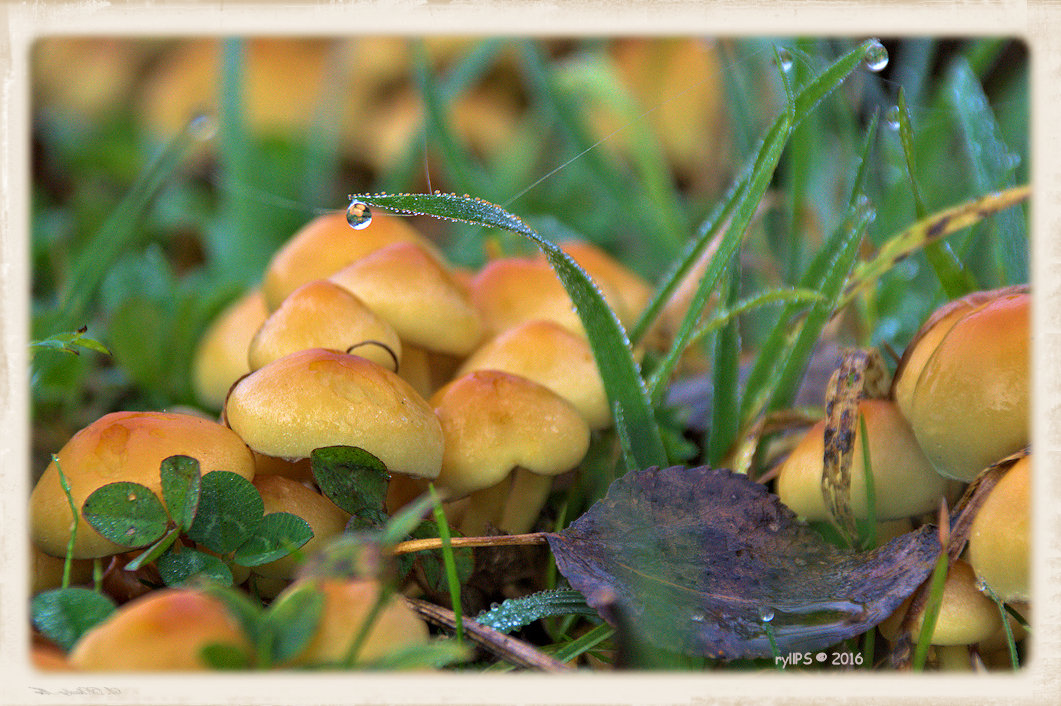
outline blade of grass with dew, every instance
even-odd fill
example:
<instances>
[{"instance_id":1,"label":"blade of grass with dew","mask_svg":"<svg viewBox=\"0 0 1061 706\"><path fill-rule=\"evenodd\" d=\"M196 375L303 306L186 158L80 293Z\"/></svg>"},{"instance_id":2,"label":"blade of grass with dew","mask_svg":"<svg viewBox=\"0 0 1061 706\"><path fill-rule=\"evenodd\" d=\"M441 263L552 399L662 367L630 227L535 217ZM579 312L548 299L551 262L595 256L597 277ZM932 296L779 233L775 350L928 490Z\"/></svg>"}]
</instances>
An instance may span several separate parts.
<instances>
[{"instance_id":1,"label":"blade of grass with dew","mask_svg":"<svg viewBox=\"0 0 1061 706\"><path fill-rule=\"evenodd\" d=\"M508 599L478 614L475 618L477 622L504 633L509 633L542 618L567 615L575 615L598 616L598 612L587 604L583 595L575 590L547 590L516 598Z\"/></svg>"},{"instance_id":2,"label":"blade of grass with dew","mask_svg":"<svg viewBox=\"0 0 1061 706\"><path fill-rule=\"evenodd\" d=\"M859 264L855 269L845 290L841 305L845 305L862 290L870 286L873 282L897 263L925 245L980 222L986 217L1016 205L1028 199L1031 193L1030 187L1025 185L994 192L933 214L889 239L873 259Z\"/></svg>"},{"instance_id":3,"label":"blade of grass with dew","mask_svg":"<svg viewBox=\"0 0 1061 706\"><path fill-rule=\"evenodd\" d=\"M736 317L766 306L791 303L812 303L825 299L819 292L810 289L788 288L780 288L766 291L742 300L728 308L721 308L704 320L694 333L692 341L698 341L704 336L717 330L727 324Z\"/></svg>"},{"instance_id":4,"label":"blade of grass with dew","mask_svg":"<svg viewBox=\"0 0 1061 706\"><path fill-rule=\"evenodd\" d=\"M978 288L977 284L946 242L939 241L926 245L924 251L927 259L932 266L948 299L957 299ZM900 142L903 149L909 182L914 201L915 213L918 220L924 219L927 214L916 176L913 130L903 90L900 86L896 108L898 114Z\"/></svg>"},{"instance_id":5,"label":"blade of grass with dew","mask_svg":"<svg viewBox=\"0 0 1061 706\"><path fill-rule=\"evenodd\" d=\"M433 502L433 513L435 522L442 544L442 555L448 591L450 595L452 609L455 616L455 632L458 645L462 645L464 641L460 584L450 539L449 527L441 501L432 483L429 487L429 492Z\"/></svg>"},{"instance_id":6,"label":"blade of grass with dew","mask_svg":"<svg viewBox=\"0 0 1061 706\"><path fill-rule=\"evenodd\" d=\"M794 127L827 96L864 60L867 51L876 40L868 40L829 66L816 77L786 105L786 109L774 122L761 144L749 174L747 185L738 191L738 202L726 233L704 275L671 347L648 383L652 399L658 399L666 381L676 366L710 293L714 290L722 269L736 251L743 233L755 212L772 179L777 164Z\"/></svg>"},{"instance_id":7,"label":"blade of grass with dew","mask_svg":"<svg viewBox=\"0 0 1061 706\"><path fill-rule=\"evenodd\" d=\"M785 383L784 368L787 363L802 371L807 360L794 359L794 355L809 356L820 330L808 336L799 344L802 333L807 324L806 318L793 322L800 309L799 303L791 302L783 308L774 326L761 346L745 385L745 391L741 406L741 416L744 426L749 425L762 411L785 406L794 396L795 390L790 379ZM854 229L837 228L814 256L799 281L799 289L822 292L829 283L835 283L845 276L850 265L837 255L853 250L850 240L860 234ZM870 121L856 167L848 208L854 213L860 202L869 164L869 156L877 130L878 117L875 112ZM796 345L802 346L797 354L793 350ZM806 348L807 341L811 341L811 348ZM822 300L815 306L824 304Z\"/></svg>"},{"instance_id":8,"label":"blade of grass with dew","mask_svg":"<svg viewBox=\"0 0 1061 706\"><path fill-rule=\"evenodd\" d=\"M666 465L667 457L658 425L628 339L616 315L608 306L599 290L572 258L555 245L544 239L517 217L497 206L480 199L449 194L428 195L424 194L358 194L353 197L369 205L407 214L426 215L479 225L504 229L529 238L541 248L569 295L584 327L613 410L621 411L622 420L615 420L628 433L632 453L639 468Z\"/></svg>"},{"instance_id":9,"label":"blade of grass with dew","mask_svg":"<svg viewBox=\"0 0 1061 706\"><path fill-rule=\"evenodd\" d=\"M720 463L732 445L740 429L739 406L740 395L739 386L739 370L741 342L738 317L732 317L714 336L712 373L713 385L713 398L711 406L711 422L708 434L706 453L707 465L714 467ZM728 268L728 283L723 285L725 290L719 304L727 308L736 303L740 294L741 274L739 250L733 256Z\"/></svg>"},{"instance_id":10,"label":"blade of grass with dew","mask_svg":"<svg viewBox=\"0 0 1061 706\"><path fill-rule=\"evenodd\" d=\"M981 86L968 62L960 58L952 62L947 80L948 96L959 120L965 151L972 165L975 188L979 194L1014 187L1015 155L1002 140L999 126ZM1028 281L1028 248L1027 227L1021 210L1013 209L997 214L987 236L994 242L988 252L997 254L999 261L993 264L998 268L998 284L1013 284Z\"/></svg>"}]
</instances>

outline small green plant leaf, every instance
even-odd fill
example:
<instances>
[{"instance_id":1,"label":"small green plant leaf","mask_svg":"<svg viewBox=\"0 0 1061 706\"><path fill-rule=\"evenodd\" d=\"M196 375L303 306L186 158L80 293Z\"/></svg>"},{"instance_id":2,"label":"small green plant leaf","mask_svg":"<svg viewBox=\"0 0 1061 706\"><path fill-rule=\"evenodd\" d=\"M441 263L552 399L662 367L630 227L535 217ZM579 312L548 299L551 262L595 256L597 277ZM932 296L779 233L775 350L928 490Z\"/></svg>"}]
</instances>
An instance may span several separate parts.
<instances>
[{"instance_id":1,"label":"small green plant leaf","mask_svg":"<svg viewBox=\"0 0 1061 706\"><path fill-rule=\"evenodd\" d=\"M201 483L199 464L196 459L185 456L173 456L163 460L160 470L162 494L172 520L184 531L190 528L194 520L200 497Z\"/></svg>"},{"instance_id":2,"label":"small green plant leaf","mask_svg":"<svg viewBox=\"0 0 1061 706\"><path fill-rule=\"evenodd\" d=\"M231 586L234 581L231 571L224 561L212 555L186 547L177 552L172 550L159 556L155 564L166 586L179 586L193 581L204 580L225 586Z\"/></svg>"},{"instance_id":3,"label":"small green plant leaf","mask_svg":"<svg viewBox=\"0 0 1061 706\"><path fill-rule=\"evenodd\" d=\"M100 487L86 498L82 511L84 518L106 539L125 547L143 547L156 541L165 533L168 523L168 517L161 502L151 489L141 484L130 482L117 482Z\"/></svg>"},{"instance_id":4,"label":"small green plant leaf","mask_svg":"<svg viewBox=\"0 0 1061 706\"><path fill-rule=\"evenodd\" d=\"M83 588L65 588L39 593L32 600L31 607L33 624L47 637L66 651L70 650L83 634L102 622L114 612L116 605L110 598L92 590Z\"/></svg>"},{"instance_id":5,"label":"small green plant leaf","mask_svg":"<svg viewBox=\"0 0 1061 706\"><path fill-rule=\"evenodd\" d=\"M200 653L201 660L215 670L222 671L240 671L250 669L253 665L252 657L243 649L236 645L224 643L212 643L203 647Z\"/></svg>"},{"instance_id":6,"label":"small green plant leaf","mask_svg":"<svg viewBox=\"0 0 1061 706\"><path fill-rule=\"evenodd\" d=\"M307 522L299 516L285 512L275 512L264 516L255 533L236 550L233 561L242 566L259 566L284 557L307 543L313 536L312 530Z\"/></svg>"},{"instance_id":7,"label":"small green plant leaf","mask_svg":"<svg viewBox=\"0 0 1061 706\"><path fill-rule=\"evenodd\" d=\"M581 593L573 590L550 590L543 591L519 598L508 599L478 614L475 618L477 622L504 633L509 633L542 618L567 615L597 615L597 611L588 605Z\"/></svg>"},{"instance_id":8,"label":"small green plant leaf","mask_svg":"<svg viewBox=\"0 0 1061 706\"><path fill-rule=\"evenodd\" d=\"M425 579L429 588L441 594L448 593L449 588L441 549L400 555L396 557L400 573L404 567L406 573L415 562L421 567ZM464 585L469 579L474 569L474 552L469 548L451 549L457 574L458 585ZM423 539L439 537L438 524L432 521L423 521L406 539Z\"/></svg>"},{"instance_id":9,"label":"small green plant leaf","mask_svg":"<svg viewBox=\"0 0 1061 706\"><path fill-rule=\"evenodd\" d=\"M273 663L283 663L298 655L314 635L321 618L324 605L324 595L314 582L305 582L295 589L284 594L281 598L270 605L265 614L264 621L270 625L273 638L271 649Z\"/></svg>"},{"instance_id":10,"label":"small green plant leaf","mask_svg":"<svg viewBox=\"0 0 1061 706\"><path fill-rule=\"evenodd\" d=\"M178 537L181 531L179 527L173 526L161 538L124 566L126 571L135 571L144 565L150 563L158 558L172 546Z\"/></svg>"},{"instance_id":11,"label":"small green plant leaf","mask_svg":"<svg viewBox=\"0 0 1061 706\"><path fill-rule=\"evenodd\" d=\"M224 471L213 471L202 476L199 506L193 523L187 532L190 538L219 554L226 554L235 550L253 535L262 520L264 504L259 493L250 481L235 473Z\"/></svg>"},{"instance_id":12,"label":"small green plant leaf","mask_svg":"<svg viewBox=\"0 0 1061 706\"><path fill-rule=\"evenodd\" d=\"M313 476L323 494L343 510L354 516L362 516L366 510L380 512L384 510L389 478L385 465L371 453L357 447L341 446L315 448L310 457ZM370 513L370 522L377 516Z\"/></svg>"},{"instance_id":13,"label":"small green plant leaf","mask_svg":"<svg viewBox=\"0 0 1061 706\"><path fill-rule=\"evenodd\" d=\"M100 342L86 336L87 326L82 326L78 331L55 334L44 339L31 341L30 346L31 354L39 350L55 350L76 355L80 354L79 348L89 349L110 356L110 351Z\"/></svg>"},{"instance_id":14,"label":"small green plant leaf","mask_svg":"<svg viewBox=\"0 0 1061 706\"><path fill-rule=\"evenodd\" d=\"M654 417L647 389L634 359L630 342L616 315L606 303L599 289L573 259L554 244L544 239L516 216L493 204L478 198L453 194L359 194L351 197L370 205L412 215L427 215L478 225L503 229L529 238L541 249L569 295L584 327L613 410L622 412L622 419L614 422L624 425L634 456L641 467L666 463L666 451Z\"/></svg>"},{"instance_id":15,"label":"small green plant leaf","mask_svg":"<svg viewBox=\"0 0 1061 706\"><path fill-rule=\"evenodd\" d=\"M222 603L229 614L236 622L252 644L258 645L266 632L265 627L264 610L260 603L255 602L245 591L229 586L208 583L200 589Z\"/></svg>"}]
</instances>

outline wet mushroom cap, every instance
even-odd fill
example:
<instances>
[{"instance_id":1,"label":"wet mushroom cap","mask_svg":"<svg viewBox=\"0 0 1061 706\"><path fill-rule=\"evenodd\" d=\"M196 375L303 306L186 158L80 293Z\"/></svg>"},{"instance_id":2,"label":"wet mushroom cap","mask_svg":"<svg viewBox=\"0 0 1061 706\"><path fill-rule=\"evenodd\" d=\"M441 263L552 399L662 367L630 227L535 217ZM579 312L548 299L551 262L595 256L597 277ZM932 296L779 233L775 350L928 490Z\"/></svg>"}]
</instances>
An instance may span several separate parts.
<instances>
[{"instance_id":1,"label":"wet mushroom cap","mask_svg":"<svg viewBox=\"0 0 1061 706\"><path fill-rule=\"evenodd\" d=\"M233 387L225 406L225 422L257 453L288 459L306 458L317 448L336 445L353 446L364 449L381 460L389 471L428 478L436 478L442 464L442 433L438 420L429 406L408 384L394 373L363 358L321 349L309 349L283 357L246 376Z\"/></svg>"},{"instance_id":2,"label":"wet mushroom cap","mask_svg":"<svg viewBox=\"0 0 1061 706\"><path fill-rule=\"evenodd\" d=\"M1005 602L1026 601L1030 599L1031 588L1030 573L1031 555L1030 534L1031 472L1031 455L1018 460L991 491L974 518L968 543L968 559L977 576Z\"/></svg>"},{"instance_id":3,"label":"wet mushroom cap","mask_svg":"<svg viewBox=\"0 0 1061 706\"><path fill-rule=\"evenodd\" d=\"M163 460L174 455L187 455L199 461L201 475L217 470L234 472L249 480L254 477L254 459L251 451L239 436L221 424L197 416L156 412L116 412L104 416L76 434L57 454L62 471L68 482L74 504L79 510L87 497L100 486L118 481L131 481L147 486L161 499L160 465ZM65 556L72 519L67 499L60 482L58 467L53 460L45 470L29 498L33 541L43 551L54 556ZM103 538L85 521L79 523L73 558L97 558L129 550Z\"/></svg>"},{"instance_id":4,"label":"wet mushroom cap","mask_svg":"<svg viewBox=\"0 0 1061 706\"><path fill-rule=\"evenodd\" d=\"M940 475L969 482L991 464L1024 448L1029 443L1030 419L1030 293L1014 293L1000 296L968 313L950 327L925 363L917 379L908 418L920 445Z\"/></svg>"},{"instance_id":5,"label":"wet mushroom cap","mask_svg":"<svg viewBox=\"0 0 1061 706\"><path fill-rule=\"evenodd\" d=\"M274 311L283 299L300 286L309 282L327 278L353 262L385 246L400 242L416 242L430 249L434 247L402 219L384 214L374 214L371 225L361 230L353 230L347 221L345 210L320 216L306 224L277 251L268 265L261 285L268 311Z\"/></svg>"},{"instance_id":6,"label":"wet mushroom cap","mask_svg":"<svg viewBox=\"0 0 1061 706\"><path fill-rule=\"evenodd\" d=\"M557 475L578 466L588 450L590 432L586 421L574 406L545 387L519 376L491 370L482 370L465 375L442 388L430 400L441 423L445 439L442 470L435 484L454 499L497 484L517 467L542 475Z\"/></svg>"},{"instance_id":7,"label":"wet mushroom cap","mask_svg":"<svg viewBox=\"0 0 1061 706\"><path fill-rule=\"evenodd\" d=\"M249 344L248 359L250 370L256 370L271 362L291 353L312 348L325 348L345 353L354 345L353 353L394 371L401 356L401 345L397 333L358 298L347 290L327 280L318 280L301 286L285 298L278 307L262 324Z\"/></svg>"},{"instance_id":8,"label":"wet mushroom cap","mask_svg":"<svg viewBox=\"0 0 1061 706\"><path fill-rule=\"evenodd\" d=\"M908 424L892 401L867 399L860 403L859 410L865 418L869 436L870 458L874 481L875 511L877 520L897 519L931 511L937 506L945 491L946 481L936 473L920 449ZM826 520L830 518L821 487L824 464L824 421L820 421L809 430L783 463L777 482L777 491L781 501L799 515L809 520ZM851 508L856 518L868 518L868 503L864 460L860 425L856 425L853 440L850 494Z\"/></svg>"},{"instance_id":9,"label":"wet mushroom cap","mask_svg":"<svg viewBox=\"0 0 1061 706\"><path fill-rule=\"evenodd\" d=\"M186 589L161 589L124 604L106 620L85 634L75 645L69 656L70 662L76 669L90 671L179 671L207 670L211 667L202 660L201 652L204 647L218 643L237 646L249 651L249 642L220 601L196 590Z\"/></svg>"}]
</instances>

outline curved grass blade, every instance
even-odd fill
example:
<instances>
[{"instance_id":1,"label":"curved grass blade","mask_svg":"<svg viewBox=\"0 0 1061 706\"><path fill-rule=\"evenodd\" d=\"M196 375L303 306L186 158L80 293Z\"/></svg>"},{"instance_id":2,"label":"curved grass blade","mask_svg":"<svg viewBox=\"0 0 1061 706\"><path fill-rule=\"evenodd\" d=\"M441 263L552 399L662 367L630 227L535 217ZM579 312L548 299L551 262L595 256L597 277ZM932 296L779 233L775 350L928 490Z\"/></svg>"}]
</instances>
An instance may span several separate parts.
<instances>
[{"instance_id":1,"label":"curved grass blade","mask_svg":"<svg viewBox=\"0 0 1061 706\"><path fill-rule=\"evenodd\" d=\"M576 590L555 590L541 591L524 597L509 599L478 614L474 620L482 624L504 633L509 633L542 618L567 615L597 615L597 611L586 603L585 598Z\"/></svg>"},{"instance_id":2,"label":"curved grass blade","mask_svg":"<svg viewBox=\"0 0 1061 706\"><path fill-rule=\"evenodd\" d=\"M622 413L615 421L617 426L621 424L630 440L632 453L640 468L666 463L667 457L658 425L655 419L646 388L634 359L630 343L617 317L604 300L601 292L569 255L539 235L516 216L493 204L478 198L448 194L356 194L351 197L372 206L412 215L428 215L476 225L499 228L527 237L541 248L571 298L585 329L613 409L618 408Z\"/></svg>"},{"instance_id":3,"label":"curved grass blade","mask_svg":"<svg viewBox=\"0 0 1061 706\"><path fill-rule=\"evenodd\" d=\"M1030 197L1031 186L1021 185L998 192L994 192L936 213L916 223L906 230L892 238L881 247L875 258L856 267L845 290L840 303L841 307L847 304L859 293L899 262L926 244L936 241L960 230L978 223L988 216L1020 203Z\"/></svg>"}]
</instances>

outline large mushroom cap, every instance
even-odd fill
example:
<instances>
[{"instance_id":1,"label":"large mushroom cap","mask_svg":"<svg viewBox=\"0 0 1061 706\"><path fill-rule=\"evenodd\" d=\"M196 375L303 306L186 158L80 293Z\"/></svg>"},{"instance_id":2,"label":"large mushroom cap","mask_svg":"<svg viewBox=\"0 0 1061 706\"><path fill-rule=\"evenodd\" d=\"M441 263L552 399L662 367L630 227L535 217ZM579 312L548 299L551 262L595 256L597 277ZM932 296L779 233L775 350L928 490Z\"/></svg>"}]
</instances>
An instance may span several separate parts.
<instances>
[{"instance_id":1,"label":"large mushroom cap","mask_svg":"<svg viewBox=\"0 0 1061 706\"><path fill-rule=\"evenodd\" d=\"M575 407L545 387L519 376L490 370L482 370L465 375L439 390L431 399L445 436L445 451L437 484L453 499L497 484L518 467L536 474L551 476L566 472L579 464L588 450L589 430L587 423Z\"/></svg>"},{"instance_id":2,"label":"large mushroom cap","mask_svg":"<svg viewBox=\"0 0 1061 706\"><path fill-rule=\"evenodd\" d=\"M908 424L892 401L867 399L860 403L859 410L864 417L869 438L870 458L874 481L875 511L878 520L897 519L930 511L936 507L945 490L946 481L936 473L920 449ZM799 515L809 520L828 520L829 516L821 486L824 464L824 420L815 425L793 450L782 466L777 483L777 491L781 501ZM865 469L860 426L856 426L853 444L850 493L851 507L856 518L868 518L868 506Z\"/></svg>"},{"instance_id":3,"label":"large mushroom cap","mask_svg":"<svg viewBox=\"0 0 1061 706\"><path fill-rule=\"evenodd\" d=\"M416 242L430 249L434 247L400 218L374 213L370 227L354 231L346 220L346 211L323 214L302 227L273 257L266 270L262 284L262 289L268 309L274 311L286 296L303 284L328 277L355 261L385 246L400 242Z\"/></svg>"},{"instance_id":4,"label":"large mushroom cap","mask_svg":"<svg viewBox=\"0 0 1061 706\"><path fill-rule=\"evenodd\" d=\"M161 498L160 464L163 460L174 455L186 455L198 460L202 474L217 470L231 471L251 480L254 475L254 459L250 450L240 437L221 424L197 416L156 412L116 412L104 416L76 434L57 454L63 473L68 481L74 505L80 509L88 496L102 485L122 481L137 482L150 488ZM30 505L33 541L41 550L54 556L65 556L72 520L67 498L60 483L59 470L54 460L46 469L31 494ZM80 521L73 553L75 558L97 558L128 550L105 539L85 522Z\"/></svg>"},{"instance_id":5,"label":"large mushroom cap","mask_svg":"<svg viewBox=\"0 0 1061 706\"><path fill-rule=\"evenodd\" d=\"M1030 544L1031 455L1016 462L990 493L974 519L968 543L968 559L977 576L987 584L1002 600L1009 602L1029 600L1031 591L1030 570L1031 557Z\"/></svg>"},{"instance_id":6,"label":"large mushroom cap","mask_svg":"<svg viewBox=\"0 0 1061 706\"><path fill-rule=\"evenodd\" d=\"M264 455L292 459L308 457L315 448L340 445L360 447L379 458L391 472L433 478L440 472L442 453L442 431L433 411L409 385L395 374L363 358L321 349L309 349L283 357L250 374L233 386L225 406L226 423L255 451Z\"/></svg>"},{"instance_id":7,"label":"large mushroom cap","mask_svg":"<svg viewBox=\"0 0 1061 706\"><path fill-rule=\"evenodd\" d=\"M439 257L423 246L413 243L397 243L378 250L358 260L331 276L330 280L358 296L366 305L394 328L401 340L428 350L463 356L474 350L483 337L483 323L480 314L472 305L466 291Z\"/></svg>"},{"instance_id":8,"label":"large mushroom cap","mask_svg":"<svg viewBox=\"0 0 1061 706\"><path fill-rule=\"evenodd\" d=\"M941 475L964 481L971 480L989 465L1024 448L1029 442L1030 412L1030 293L1010 293L1001 295L967 313L951 326L929 357L917 377L908 418L922 449Z\"/></svg>"},{"instance_id":9,"label":"large mushroom cap","mask_svg":"<svg viewBox=\"0 0 1061 706\"><path fill-rule=\"evenodd\" d=\"M347 290L327 280L318 280L301 286L284 299L279 306L262 324L250 343L248 351L249 370L256 370L288 354L311 348L324 348L344 352L356 345L355 354L393 370L401 357L401 345L397 334L389 324L378 316L357 297Z\"/></svg>"}]
</instances>

